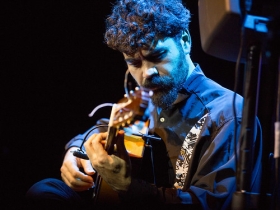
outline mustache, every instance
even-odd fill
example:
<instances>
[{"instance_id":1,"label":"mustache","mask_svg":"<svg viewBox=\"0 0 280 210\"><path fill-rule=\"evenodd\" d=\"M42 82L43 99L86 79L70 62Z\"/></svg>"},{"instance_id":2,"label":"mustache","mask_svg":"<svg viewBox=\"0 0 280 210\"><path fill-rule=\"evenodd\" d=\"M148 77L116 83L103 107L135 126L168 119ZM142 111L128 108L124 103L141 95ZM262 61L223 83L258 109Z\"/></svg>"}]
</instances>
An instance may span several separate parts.
<instances>
[{"instance_id":1,"label":"mustache","mask_svg":"<svg viewBox=\"0 0 280 210\"><path fill-rule=\"evenodd\" d=\"M170 77L166 75L162 76L158 75L153 75L150 77L145 79L145 80L142 86L149 89L156 88L171 88L172 86L173 79Z\"/></svg>"}]
</instances>

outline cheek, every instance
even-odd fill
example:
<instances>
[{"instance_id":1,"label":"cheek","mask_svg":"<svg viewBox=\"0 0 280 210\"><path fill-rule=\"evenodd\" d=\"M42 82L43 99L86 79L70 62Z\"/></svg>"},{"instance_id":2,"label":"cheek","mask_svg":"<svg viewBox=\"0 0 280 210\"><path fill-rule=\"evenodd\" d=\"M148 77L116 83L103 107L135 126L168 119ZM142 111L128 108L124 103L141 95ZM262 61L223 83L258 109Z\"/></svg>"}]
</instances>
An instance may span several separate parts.
<instances>
[{"instance_id":1,"label":"cheek","mask_svg":"<svg viewBox=\"0 0 280 210\"><path fill-rule=\"evenodd\" d=\"M159 73L165 75L169 75L173 70L173 69L177 67L176 64L178 63L174 62L164 62L166 63L162 63L162 64L157 66Z\"/></svg>"},{"instance_id":2,"label":"cheek","mask_svg":"<svg viewBox=\"0 0 280 210\"><path fill-rule=\"evenodd\" d=\"M170 55L163 60L163 61L158 64L157 63L158 70L160 74L167 75L169 74L174 70L172 69L176 69L178 64L178 56L177 54L175 55Z\"/></svg>"}]
</instances>

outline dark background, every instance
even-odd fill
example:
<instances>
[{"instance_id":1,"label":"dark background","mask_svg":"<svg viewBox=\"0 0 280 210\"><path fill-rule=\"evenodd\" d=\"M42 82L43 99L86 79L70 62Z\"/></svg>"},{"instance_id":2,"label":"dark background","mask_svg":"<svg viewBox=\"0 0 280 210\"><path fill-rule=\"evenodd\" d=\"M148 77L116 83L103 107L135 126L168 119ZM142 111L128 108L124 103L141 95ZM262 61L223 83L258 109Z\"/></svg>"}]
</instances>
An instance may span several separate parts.
<instances>
[{"instance_id":1,"label":"dark background","mask_svg":"<svg viewBox=\"0 0 280 210\"><path fill-rule=\"evenodd\" d=\"M7 1L2 9L4 9L4 27L0 32L4 37L1 41L1 82L1 93L0 128L1 148L0 152L1 174L1 203L4 202L4 209L20 209L25 193L32 184L44 178L53 177L60 177L60 170L64 145L74 136L85 131L101 117L109 117L110 108L104 108L98 111L94 117L89 119L88 115L94 107L102 103L111 102L116 102L124 96L123 81L126 67L121 54L106 47L103 41L104 21L111 9L111 1L107 0L97 1L93 0L75 1L60 0L62 1ZM191 59L200 64L206 75L229 89L234 89L234 70L235 64L205 54L201 49L198 22L197 0L185 0L187 8L191 9L192 19L190 27L193 43Z\"/></svg>"}]
</instances>

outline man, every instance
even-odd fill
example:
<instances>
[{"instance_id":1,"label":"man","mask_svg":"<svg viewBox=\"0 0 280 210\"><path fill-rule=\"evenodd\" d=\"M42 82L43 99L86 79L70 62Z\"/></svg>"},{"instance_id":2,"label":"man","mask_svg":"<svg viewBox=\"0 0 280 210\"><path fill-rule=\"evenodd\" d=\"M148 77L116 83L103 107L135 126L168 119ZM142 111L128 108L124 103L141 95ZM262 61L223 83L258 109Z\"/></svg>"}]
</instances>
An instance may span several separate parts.
<instances>
[{"instance_id":1,"label":"man","mask_svg":"<svg viewBox=\"0 0 280 210\"><path fill-rule=\"evenodd\" d=\"M242 108L243 100L238 94L235 99L236 114L234 116L232 104L234 94L206 77L198 65L193 63L190 57L191 47L191 39L188 30L190 19L190 13L179 0L118 0L114 6L111 14L107 19L107 27L105 35L105 40L108 46L123 53L129 71L140 87L147 88L153 91L152 102L148 108L150 118L149 133L161 137L161 141L153 143L153 149L155 160L156 182L151 184L143 166L139 176L132 175L133 167L127 159L108 154L103 148L107 133L100 129L89 137L84 145L89 161L73 156L73 151L80 147L83 139L87 133L77 136L66 145L66 152L61 171L62 182L54 179L47 179L35 184L28 192L27 197L34 203L52 204L58 206L81 207L83 192L87 192L93 187L94 183L92 176L97 171L109 185L113 189L118 193L121 201L121 207L140 208L147 209L157 207L177 208L225 209L230 208L232 195L236 188L236 162L235 146L239 146L235 141L235 132L239 133L241 121ZM260 158L254 158L251 188L254 193L259 191ZM260 135L255 135L255 145L259 145ZM254 148L256 157L260 157L260 148ZM123 140L123 133L119 136Z\"/></svg>"}]
</instances>

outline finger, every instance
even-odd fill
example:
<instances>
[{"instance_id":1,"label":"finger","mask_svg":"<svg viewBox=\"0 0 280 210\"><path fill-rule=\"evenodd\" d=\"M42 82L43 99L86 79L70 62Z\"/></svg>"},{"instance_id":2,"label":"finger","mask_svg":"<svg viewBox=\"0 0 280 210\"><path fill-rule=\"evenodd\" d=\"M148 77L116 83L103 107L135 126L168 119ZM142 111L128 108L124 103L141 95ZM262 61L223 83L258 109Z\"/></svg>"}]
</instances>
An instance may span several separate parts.
<instances>
[{"instance_id":1,"label":"finger","mask_svg":"<svg viewBox=\"0 0 280 210\"><path fill-rule=\"evenodd\" d=\"M107 136L107 132L103 132L101 133L93 134L89 139L89 141L95 141L100 142L106 140Z\"/></svg>"},{"instance_id":2,"label":"finger","mask_svg":"<svg viewBox=\"0 0 280 210\"><path fill-rule=\"evenodd\" d=\"M64 182L70 187L71 187L71 188L76 190L76 184L74 183L74 179L75 179L65 166L64 166L62 167L61 168L61 177Z\"/></svg>"},{"instance_id":3,"label":"finger","mask_svg":"<svg viewBox=\"0 0 280 210\"><path fill-rule=\"evenodd\" d=\"M124 160L128 163L130 162L130 159L126 148L124 142L124 138L125 132L123 130L119 130L117 134L116 141L116 151L117 156Z\"/></svg>"},{"instance_id":4,"label":"finger","mask_svg":"<svg viewBox=\"0 0 280 210\"><path fill-rule=\"evenodd\" d=\"M91 176L95 174L95 171L92 166L89 160L81 160L81 164L84 170L84 171L86 174Z\"/></svg>"},{"instance_id":5,"label":"finger","mask_svg":"<svg viewBox=\"0 0 280 210\"><path fill-rule=\"evenodd\" d=\"M78 179L71 179L69 180L66 176L65 178L65 174L61 174L62 180L71 188L75 191L84 191L89 189L93 187L93 183L83 182L82 180Z\"/></svg>"},{"instance_id":6,"label":"finger","mask_svg":"<svg viewBox=\"0 0 280 210\"><path fill-rule=\"evenodd\" d=\"M93 178L90 176L86 174L81 172L79 167L83 167L82 166L81 162L79 158L76 159L78 159L77 162L69 161L65 161L61 168L61 172L65 175L64 176L69 182L74 183L76 179L77 180L81 180L85 182L91 183L93 182ZM76 163L79 162L79 164Z\"/></svg>"},{"instance_id":7,"label":"finger","mask_svg":"<svg viewBox=\"0 0 280 210\"><path fill-rule=\"evenodd\" d=\"M103 146L101 142L104 142L107 136L107 133L98 133L100 134L96 134L92 135L84 145L87 153L88 155L92 156L93 160L95 158L101 157L99 156L102 155L106 154L106 153Z\"/></svg>"},{"instance_id":8,"label":"finger","mask_svg":"<svg viewBox=\"0 0 280 210\"><path fill-rule=\"evenodd\" d=\"M61 167L61 175L63 178L65 182L69 183L69 185L74 186L79 186L81 183L79 181L85 182L91 184L92 186L93 182L93 178L90 176L81 172L80 170L73 167L71 167L67 168L65 164Z\"/></svg>"},{"instance_id":9,"label":"finger","mask_svg":"<svg viewBox=\"0 0 280 210\"><path fill-rule=\"evenodd\" d=\"M90 142L94 140L95 141L101 142L106 140L107 136L107 132L103 132L101 133L95 133L91 135L85 143L86 144L88 142Z\"/></svg>"},{"instance_id":10,"label":"finger","mask_svg":"<svg viewBox=\"0 0 280 210\"><path fill-rule=\"evenodd\" d=\"M126 148L124 144L124 132L125 131L122 130L118 131L116 144L117 146L117 150L118 156L127 162L129 161L128 153L127 152Z\"/></svg>"}]
</instances>

